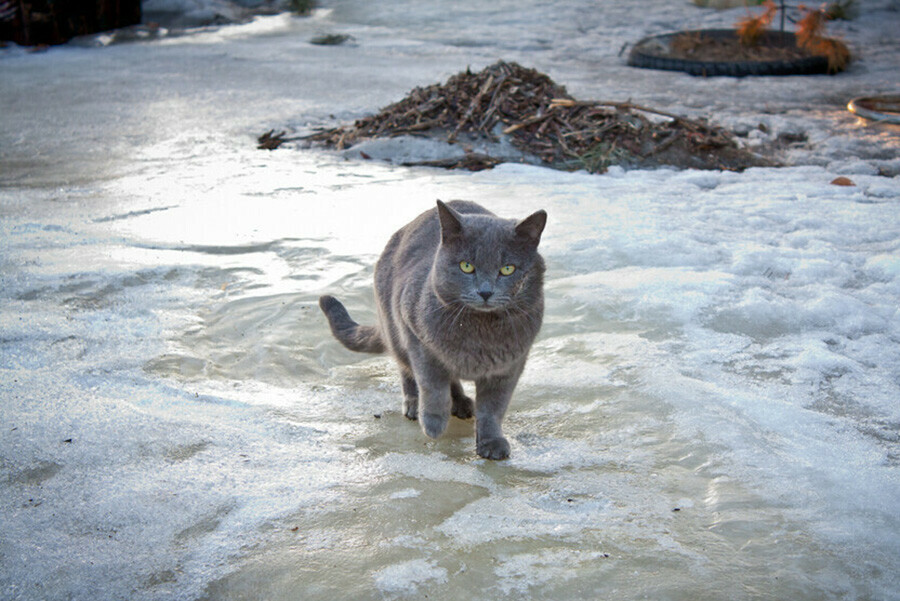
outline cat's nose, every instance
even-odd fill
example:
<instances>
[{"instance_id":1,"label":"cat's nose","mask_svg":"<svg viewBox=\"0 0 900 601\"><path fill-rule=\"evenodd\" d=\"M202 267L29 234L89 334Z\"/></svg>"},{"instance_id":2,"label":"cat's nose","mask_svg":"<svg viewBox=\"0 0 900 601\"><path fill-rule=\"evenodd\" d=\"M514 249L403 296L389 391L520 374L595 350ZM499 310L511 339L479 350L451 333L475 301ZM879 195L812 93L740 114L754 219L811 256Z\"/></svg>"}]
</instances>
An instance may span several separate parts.
<instances>
[{"instance_id":1,"label":"cat's nose","mask_svg":"<svg viewBox=\"0 0 900 601\"><path fill-rule=\"evenodd\" d=\"M493 292L488 290L482 290L477 293L485 300L483 301L488 301L488 300L493 294Z\"/></svg>"}]
</instances>

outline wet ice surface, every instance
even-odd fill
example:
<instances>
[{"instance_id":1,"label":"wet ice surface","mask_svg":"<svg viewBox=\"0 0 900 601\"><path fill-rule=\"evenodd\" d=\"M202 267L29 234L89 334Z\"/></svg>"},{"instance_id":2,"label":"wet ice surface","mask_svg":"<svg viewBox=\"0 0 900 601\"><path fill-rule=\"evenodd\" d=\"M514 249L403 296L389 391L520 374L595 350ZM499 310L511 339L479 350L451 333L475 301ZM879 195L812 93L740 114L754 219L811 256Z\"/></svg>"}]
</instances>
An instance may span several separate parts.
<instances>
[{"instance_id":1,"label":"wet ice surface","mask_svg":"<svg viewBox=\"0 0 900 601\"><path fill-rule=\"evenodd\" d=\"M866 60L841 77L777 80L708 80L625 69L617 55L620 44L677 22L690 27L728 23L735 16L660 1L639 26L623 5L550 9L522 3L435 13L417 3L389 2L374 16L351 2L335 2L332 11L303 22L281 17L182 38L100 49L65 48L34 56L10 51L1 59L0 242L0 591L9 599L354 599L437 598L897 599L900 564L900 406L900 186L896 174L897 128L861 126L841 108L853 88L887 92L898 67L885 33L899 13L884 11L843 27L850 43L866 44ZM475 458L473 424L455 420L442 440L430 441L400 414L399 385L390 359L350 354L332 340L314 302L325 291L341 296L359 322L372 321L371 266L389 235L437 199L472 198L508 217L546 208L547 318L505 423L514 456L498 464ZM300 128L373 110L420 86L500 57L546 70L578 96L667 103L724 120L805 129L817 144L797 151L813 165L732 173L616 170L599 177L511 165L476 174L404 168L310 152L254 150L253 136L284 121ZM357 45L324 49L306 44L311 34L334 30L353 34ZM828 185L848 172L856 187Z\"/></svg>"}]
</instances>

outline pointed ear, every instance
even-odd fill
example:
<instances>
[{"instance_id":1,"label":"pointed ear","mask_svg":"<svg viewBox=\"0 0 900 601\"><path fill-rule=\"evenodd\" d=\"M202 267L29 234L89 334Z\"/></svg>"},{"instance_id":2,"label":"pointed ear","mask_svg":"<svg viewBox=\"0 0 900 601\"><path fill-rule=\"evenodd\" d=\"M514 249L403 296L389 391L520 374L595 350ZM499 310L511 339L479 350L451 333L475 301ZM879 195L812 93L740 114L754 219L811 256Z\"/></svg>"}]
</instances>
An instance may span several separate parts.
<instances>
[{"instance_id":1,"label":"pointed ear","mask_svg":"<svg viewBox=\"0 0 900 601\"><path fill-rule=\"evenodd\" d=\"M457 239L462 236L462 225L458 214L440 200L437 200L438 215L440 220L441 230L442 242L446 243Z\"/></svg>"},{"instance_id":2,"label":"pointed ear","mask_svg":"<svg viewBox=\"0 0 900 601\"><path fill-rule=\"evenodd\" d=\"M547 216L545 210L539 210L517 224L515 229L517 237L527 241L536 247L540 241L541 235L546 224Z\"/></svg>"}]
</instances>

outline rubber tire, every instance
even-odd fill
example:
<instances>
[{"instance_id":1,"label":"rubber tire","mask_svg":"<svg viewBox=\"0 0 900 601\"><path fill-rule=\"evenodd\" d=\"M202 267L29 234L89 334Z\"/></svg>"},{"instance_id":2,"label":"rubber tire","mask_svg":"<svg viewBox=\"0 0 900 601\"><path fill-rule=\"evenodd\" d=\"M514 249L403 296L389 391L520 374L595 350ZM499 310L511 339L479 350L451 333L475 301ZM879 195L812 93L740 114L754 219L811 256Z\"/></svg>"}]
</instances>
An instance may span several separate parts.
<instances>
[{"instance_id":1,"label":"rubber tire","mask_svg":"<svg viewBox=\"0 0 900 601\"><path fill-rule=\"evenodd\" d=\"M829 74L828 61L825 56L812 56L791 60L759 61L706 61L666 57L643 50L646 46L666 47L675 36L686 34L698 34L719 39L725 39L737 37L733 29L708 29L704 30L685 31L648 37L641 40L633 47L629 55L628 64L635 67L662 70L684 71L692 75L705 77L724 76L736 77L753 76L775 76ZM770 31L765 33L762 43L771 45L796 46L796 37L792 32Z\"/></svg>"}]
</instances>

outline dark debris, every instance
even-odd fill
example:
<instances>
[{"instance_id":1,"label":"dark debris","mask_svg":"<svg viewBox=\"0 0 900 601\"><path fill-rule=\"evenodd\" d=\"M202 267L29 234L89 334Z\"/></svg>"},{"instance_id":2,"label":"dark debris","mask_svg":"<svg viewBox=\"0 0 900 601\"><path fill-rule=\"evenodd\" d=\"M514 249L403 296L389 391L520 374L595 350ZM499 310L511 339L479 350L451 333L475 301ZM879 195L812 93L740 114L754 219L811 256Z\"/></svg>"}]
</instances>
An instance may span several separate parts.
<instances>
[{"instance_id":1,"label":"dark debris","mask_svg":"<svg viewBox=\"0 0 900 601\"><path fill-rule=\"evenodd\" d=\"M270 130L258 137L258 144L257 148L260 149L273 150L278 148L289 139L286 138L286 132L282 131L276 134L274 130Z\"/></svg>"},{"instance_id":2,"label":"dark debris","mask_svg":"<svg viewBox=\"0 0 900 601\"><path fill-rule=\"evenodd\" d=\"M740 170L753 166L773 165L772 161L741 148L732 132L701 119L690 119L667 112L626 102L578 101L546 75L516 64L500 61L475 74L468 70L451 77L447 82L414 89L406 98L383 109L377 114L357 120L353 125L322 130L304 138L311 143L341 150L366 139L404 135L429 135L454 144L461 133L495 142L502 136L509 136L514 147L555 168L603 173L612 165L636 168L669 165L683 168ZM482 155L419 163L448 168L480 169L492 167L504 160Z\"/></svg>"}]
</instances>

